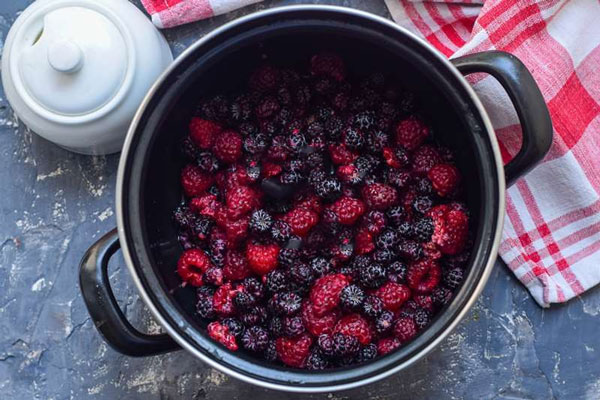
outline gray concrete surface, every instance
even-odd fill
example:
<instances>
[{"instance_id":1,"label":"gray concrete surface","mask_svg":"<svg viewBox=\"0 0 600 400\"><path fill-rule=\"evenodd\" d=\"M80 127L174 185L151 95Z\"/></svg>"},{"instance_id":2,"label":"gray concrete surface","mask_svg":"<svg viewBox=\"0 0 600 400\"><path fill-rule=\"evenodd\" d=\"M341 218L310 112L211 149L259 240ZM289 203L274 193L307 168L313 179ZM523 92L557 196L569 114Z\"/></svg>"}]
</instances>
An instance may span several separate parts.
<instances>
[{"instance_id":1,"label":"gray concrete surface","mask_svg":"<svg viewBox=\"0 0 600 400\"><path fill-rule=\"evenodd\" d=\"M95 239L115 226L114 208L115 176L118 156L88 157L71 154L36 136L16 121L4 95L0 91L0 399L266 399L297 399L301 396L260 389L227 377L209 368L183 351L146 359L129 358L118 354L103 343L89 319L78 290L77 267L82 254ZM346 392L301 397L308 399L561 399L600 399L600 290L595 289L565 305L541 310L503 264L498 263L484 292L469 315L440 347L412 368L371 386ZM111 276L123 308L134 323L151 332L159 331L138 297L120 257L116 257L111 268ZM175 53L179 53L197 38L228 20L257 9L301 1L268 1L232 14L165 32ZM0 4L0 47L15 16L32 0L2 0ZM346 5L389 16L382 0L347 0L320 2Z\"/></svg>"}]
</instances>

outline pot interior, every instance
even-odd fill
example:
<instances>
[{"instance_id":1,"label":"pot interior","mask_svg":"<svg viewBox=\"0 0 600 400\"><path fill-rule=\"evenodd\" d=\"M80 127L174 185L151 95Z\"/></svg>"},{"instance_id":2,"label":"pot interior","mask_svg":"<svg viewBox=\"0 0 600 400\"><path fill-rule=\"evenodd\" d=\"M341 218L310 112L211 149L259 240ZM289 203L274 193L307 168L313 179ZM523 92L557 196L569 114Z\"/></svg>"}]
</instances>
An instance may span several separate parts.
<instances>
[{"instance_id":1,"label":"pot interior","mask_svg":"<svg viewBox=\"0 0 600 400\"><path fill-rule=\"evenodd\" d=\"M134 266L151 300L169 323L195 350L237 373L266 384L320 388L348 384L378 376L410 360L439 336L465 306L475 289L490 258L490 250L497 227L498 177L492 149L480 115L459 80L438 57L409 35L368 17L331 11L289 10L252 19L232 27L191 50L157 88L142 114L126 156L123 190L123 223ZM401 85L415 93L424 118L431 123L435 138L455 152L458 166L463 175L475 244L466 281L454 300L419 337L399 351L357 368L348 368L315 373L271 365L240 353L230 353L203 336L204 323L194 316L195 297L193 288L180 288L180 278L175 274L176 262L182 250L177 241L177 232L171 213L181 201L179 175L183 162L179 146L200 98L222 93L234 92L243 88L251 71L267 56L270 62L282 66L296 66L307 61L311 55L322 50L334 51L345 59L350 75L363 76L377 70L393 76Z\"/></svg>"}]
</instances>

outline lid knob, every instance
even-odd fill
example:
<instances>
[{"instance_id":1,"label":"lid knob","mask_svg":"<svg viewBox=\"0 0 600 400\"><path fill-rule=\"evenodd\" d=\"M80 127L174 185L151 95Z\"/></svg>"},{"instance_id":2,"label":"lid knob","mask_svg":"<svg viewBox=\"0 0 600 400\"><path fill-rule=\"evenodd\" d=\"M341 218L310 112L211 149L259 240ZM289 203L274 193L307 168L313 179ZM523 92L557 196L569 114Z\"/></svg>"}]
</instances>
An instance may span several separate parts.
<instances>
[{"instance_id":1,"label":"lid knob","mask_svg":"<svg viewBox=\"0 0 600 400\"><path fill-rule=\"evenodd\" d=\"M67 74L74 73L80 70L83 65L83 53L80 47L74 42L66 40L61 40L51 44L48 48L48 61L54 70Z\"/></svg>"}]
</instances>

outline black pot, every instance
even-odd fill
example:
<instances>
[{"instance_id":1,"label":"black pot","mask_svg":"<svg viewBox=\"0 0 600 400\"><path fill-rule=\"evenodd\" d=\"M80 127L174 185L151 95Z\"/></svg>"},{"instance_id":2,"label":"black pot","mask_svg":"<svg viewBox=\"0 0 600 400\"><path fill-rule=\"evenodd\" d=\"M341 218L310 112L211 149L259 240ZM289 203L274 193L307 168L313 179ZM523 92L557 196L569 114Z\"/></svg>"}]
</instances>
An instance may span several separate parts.
<instances>
[{"instance_id":1,"label":"black pot","mask_svg":"<svg viewBox=\"0 0 600 400\"><path fill-rule=\"evenodd\" d=\"M81 263L80 282L84 299L97 328L111 346L122 353L134 356L147 356L184 348L216 369L253 384L286 391L317 392L346 389L377 381L406 367L423 357L449 334L472 305L483 288L496 258L503 223L505 180L510 184L540 161L549 149L552 137L551 121L543 98L532 77L521 62L512 55L501 52L487 52L466 56L449 61L427 43L388 20L352 9L327 6L295 6L267 10L228 23L200 40L188 49L156 83L141 106L132 125L123 150L117 181L117 209L118 229L105 236L88 251ZM194 316L194 290L179 289L180 282L173 270L181 250L170 214L180 201L179 172L182 166L178 147L199 96L223 91L242 85L251 69L260 62L260 55L267 51L276 62L294 64L320 49L333 49L347 59L348 66L356 72L382 70L393 73L428 105L426 118L431 121L438 140L454 150L467 187L467 198L472 214L475 243L464 283L453 300L419 336L399 350L365 365L320 372L301 371L268 364L242 354L230 352L206 337L202 324ZM493 128L477 96L462 74L485 71L498 79L513 101L523 127L523 147L515 159L504 168ZM111 291L106 271L109 258L120 247L142 298L168 335L149 336L138 332L129 324L120 310Z\"/></svg>"}]
</instances>

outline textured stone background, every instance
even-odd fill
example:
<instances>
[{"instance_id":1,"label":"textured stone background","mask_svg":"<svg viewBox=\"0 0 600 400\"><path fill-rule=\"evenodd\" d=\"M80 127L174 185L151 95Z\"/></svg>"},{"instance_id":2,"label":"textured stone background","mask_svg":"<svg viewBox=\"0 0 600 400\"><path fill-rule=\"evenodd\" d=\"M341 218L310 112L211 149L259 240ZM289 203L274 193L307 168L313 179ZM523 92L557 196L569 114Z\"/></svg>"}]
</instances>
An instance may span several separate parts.
<instances>
[{"instance_id":1,"label":"textured stone background","mask_svg":"<svg viewBox=\"0 0 600 400\"><path fill-rule=\"evenodd\" d=\"M136 359L119 355L103 343L89 319L78 290L77 267L81 256L92 242L115 225L114 208L115 178L118 156L88 157L71 154L34 135L19 124L0 90L0 399L247 399L297 399L301 396L260 389L224 376L182 351L152 358ZM352 391L302 397L309 399L404 399L427 398L477 399L600 399L600 393L600 314L600 290L595 290L564 305L541 310L504 266L498 263L483 294L467 317L443 344L417 365L380 383ZM121 259L117 256L111 268L116 293L126 313L135 324L153 333L160 329L150 318L134 289ZM221 17L164 32L177 55L197 38L228 20L257 9L301 1L267 1L261 4ZM12 22L32 0L2 0L0 4L0 48ZM389 16L381 0L315 1L345 5Z\"/></svg>"}]
</instances>

